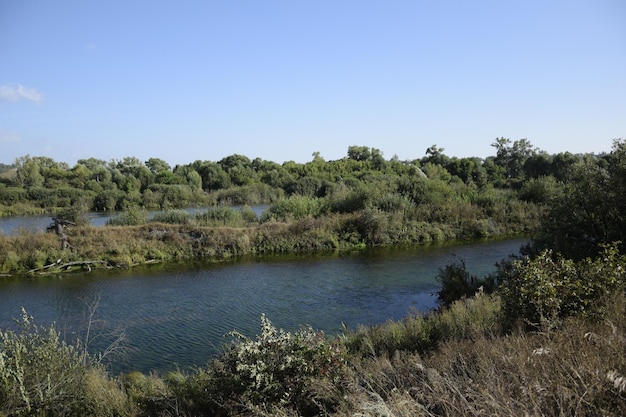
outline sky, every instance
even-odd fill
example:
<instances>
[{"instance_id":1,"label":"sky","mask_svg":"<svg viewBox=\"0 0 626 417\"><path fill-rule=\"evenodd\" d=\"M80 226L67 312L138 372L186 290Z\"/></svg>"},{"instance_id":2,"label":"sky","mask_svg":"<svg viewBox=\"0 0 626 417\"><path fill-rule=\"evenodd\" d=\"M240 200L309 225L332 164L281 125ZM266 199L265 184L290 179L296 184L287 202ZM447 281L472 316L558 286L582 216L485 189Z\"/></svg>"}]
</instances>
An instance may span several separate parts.
<instances>
[{"instance_id":1,"label":"sky","mask_svg":"<svg viewBox=\"0 0 626 417\"><path fill-rule=\"evenodd\" d=\"M176 1L134 0L0 0L0 163L11 164L20 156L45 156L72 166L80 159L161 158L173 166L200 160L217 161L233 153L276 162L308 162L316 151L327 161L346 157L348 146L367 146L381 150L386 159L412 160L423 157L427 148L436 143L449 156L463 157L495 155L495 138L523 139L551 154L568 151L574 153L611 151L613 139L626 137L626 3L622 0L431 1L273 0Z\"/></svg>"}]
</instances>

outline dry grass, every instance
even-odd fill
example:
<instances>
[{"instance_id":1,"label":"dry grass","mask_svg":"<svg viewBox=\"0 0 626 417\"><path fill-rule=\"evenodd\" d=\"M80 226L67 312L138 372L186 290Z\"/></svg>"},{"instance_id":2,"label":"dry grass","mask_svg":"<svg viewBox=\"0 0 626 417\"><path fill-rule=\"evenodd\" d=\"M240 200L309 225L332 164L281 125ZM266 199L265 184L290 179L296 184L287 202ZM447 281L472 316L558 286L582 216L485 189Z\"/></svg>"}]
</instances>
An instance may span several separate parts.
<instances>
[{"instance_id":1,"label":"dry grass","mask_svg":"<svg viewBox=\"0 0 626 417\"><path fill-rule=\"evenodd\" d=\"M417 353L397 352L390 358L385 356L366 359L355 365L356 375L347 410L341 415L382 416L621 416L626 415L626 338L625 297L618 297L612 305L612 310L606 321L599 324L572 318L560 328L549 333L517 333L495 338L479 337L444 342L434 351L423 357Z\"/></svg>"}]
</instances>

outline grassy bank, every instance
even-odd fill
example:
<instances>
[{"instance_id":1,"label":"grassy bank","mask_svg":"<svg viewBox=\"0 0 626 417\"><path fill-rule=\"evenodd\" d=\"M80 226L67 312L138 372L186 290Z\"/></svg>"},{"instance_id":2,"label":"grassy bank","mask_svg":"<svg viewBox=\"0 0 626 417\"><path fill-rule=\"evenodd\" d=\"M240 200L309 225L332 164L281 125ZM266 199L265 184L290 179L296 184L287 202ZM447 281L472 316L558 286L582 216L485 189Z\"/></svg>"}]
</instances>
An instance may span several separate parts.
<instances>
[{"instance_id":1,"label":"grassy bank","mask_svg":"<svg viewBox=\"0 0 626 417\"><path fill-rule=\"evenodd\" d=\"M23 231L13 236L0 235L0 274L56 272L74 268L118 267L125 268L144 263L198 259L210 259L219 260L241 255L332 251L370 246L397 245L411 245L528 233L536 223L539 209L535 206L517 208L520 218L512 220L503 213L503 221L497 217L470 218L458 215L454 221L449 216L440 221L428 221L408 217L395 212L390 213L375 209L367 209L353 213L338 213L318 216L304 215L297 219L285 215L279 220L275 219L277 210L269 212L268 218L259 220L231 209L213 209L193 216L181 211L167 212L149 222L139 214L130 212L116 222L127 225L98 227L85 226L67 227L65 232L69 248L62 249L60 237L52 233L31 233Z\"/></svg>"}]
</instances>

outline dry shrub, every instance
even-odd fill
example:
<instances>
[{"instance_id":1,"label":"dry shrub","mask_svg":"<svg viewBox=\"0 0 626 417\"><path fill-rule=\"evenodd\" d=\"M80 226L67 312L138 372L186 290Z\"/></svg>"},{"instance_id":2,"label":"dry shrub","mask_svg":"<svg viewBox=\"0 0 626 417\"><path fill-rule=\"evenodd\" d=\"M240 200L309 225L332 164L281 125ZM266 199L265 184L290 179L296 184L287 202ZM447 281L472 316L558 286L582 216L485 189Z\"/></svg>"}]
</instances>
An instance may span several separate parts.
<instances>
[{"instance_id":1,"label":"dry shrub","mask_svg":"<svg viewBox=\"0 0 626 417\"><path fill-rule=\"evenodd\" d=\"M134 415L133 408L130 403L126 394L116 381L110 379L104 370L97 368L86 369L83 379L83 384L86 406L84 412L94 416L127 416Z\"/></svg>"},{"instance_id":2,"label":"dry shrub","mask_svg":"<svg viewBox=\"0 0 626 417\"><path fill-rule=\"evenodd\" d=\"M366 416L477 416L495 415L518 416L540 415L545 416L624 416L626 412L626 298L622 293L606 301L607 307L606 321L601 322L580 318L569 318L557 329L542 333L527 333L519 331L508 334L489 333L487 323L492 319L485 320L481 326L476 326L476 317L480 316L485 296L477 297L470 309L467 303L456 303L452 308L432 317L441 330L457 337L441 337L439 347L423 354L398 350L390 354L376 354L375 349L370 345L372 355L352 360L353 376L345 405L337 415ZM408 328L394 322L384 326L385 336L379 335L381 339L392 339L395 332L408 332ZM372 339L361 338L362 344L372 343ZM415 331L423 333L423 328L415 327Z\"/></svg>"},{"instance_id":3,"label":"dry shrub","mask_svg":"<svg viewBox=\"0 0 626 417\"><path fill-rule=\"evenodd\" d=\"M478 338L471 342L467 340L449 342L427 360L430 365L438 369L446 381L448 395L440 396L440 405L443 410L454 411L454 415L508 415L512 416L539 415L553 416L568 415L576 416L589 415L620 416L626 415L626 400L617 377L609 377L622 374L626 368L626 359L623 353L626 346L626 337L624 323L624 299L621 295L613 304L613 314L605 323L595 323L581 319L569 319L561 329L546 333L527 334L519 333L495 339Z\"/></svg>"}]
</instances>

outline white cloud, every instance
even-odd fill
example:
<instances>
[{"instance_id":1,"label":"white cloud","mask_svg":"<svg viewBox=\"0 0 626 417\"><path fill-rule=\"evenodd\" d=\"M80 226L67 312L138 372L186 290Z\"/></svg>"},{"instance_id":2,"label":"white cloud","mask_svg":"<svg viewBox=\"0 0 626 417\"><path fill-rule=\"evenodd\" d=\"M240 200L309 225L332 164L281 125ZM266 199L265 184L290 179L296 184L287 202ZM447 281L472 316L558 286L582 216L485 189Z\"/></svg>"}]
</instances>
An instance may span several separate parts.
<instances>
[{"instance_id":1,"label":"white cloud","mask_svg":"<svg viewBox=\"0 0 626 417\"><path fill-rule=\"evenodd\" d=\"M14 132L2 131L0 131L0 143L13 143L20 142L21 138Z\"/></svg>"},{"instance_id":2,"label":"white cloud","mask_svg":"<svg viewBox=\"0 0 626 417\"><path fill-rule=\"evenodd\" d=\"M20 84L14 85L0 85L0 101L16 102L20 100L28 100L37 103L41 102L43 98L43 94L36 89L32 88L27 88Z\"/></svg>"}]
</instances>

